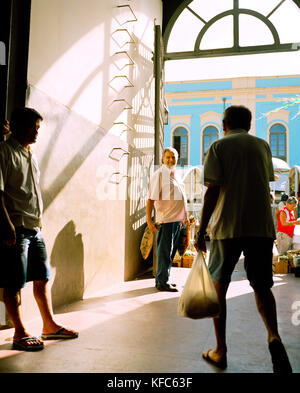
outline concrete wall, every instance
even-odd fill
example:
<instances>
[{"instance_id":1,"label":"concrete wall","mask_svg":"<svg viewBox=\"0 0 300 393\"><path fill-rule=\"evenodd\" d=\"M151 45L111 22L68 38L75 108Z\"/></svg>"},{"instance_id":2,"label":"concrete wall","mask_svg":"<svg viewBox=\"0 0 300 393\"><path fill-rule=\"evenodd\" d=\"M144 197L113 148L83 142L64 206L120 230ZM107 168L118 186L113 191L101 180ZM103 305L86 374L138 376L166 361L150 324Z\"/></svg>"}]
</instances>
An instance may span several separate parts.
<instances>
[{"instance_id":1,"label":"concrete wall","mask_svg":"<svg viewBox=\"0 0 300 393\"><path fill-rule=\"evenodd\" d=\"M95 294L101 289L132 278L148 266L140 259L139 244L144 227L146 196L141 191L141 183L146 183L152 169L154 148L154 88L152 54L154 41L154 22L161 25L162 13L161 0L104 1L94 0L32 0L28 79L29 84L27 105L38 110L44 118L34 150L37 155L41 172L41 184L44 202L43 231L52 268L51 293L54 307ZM22 300L27 318L36 313L36 309L29 310L32 303L30 283L24 291Z\"/></svg>"}]
</instances>

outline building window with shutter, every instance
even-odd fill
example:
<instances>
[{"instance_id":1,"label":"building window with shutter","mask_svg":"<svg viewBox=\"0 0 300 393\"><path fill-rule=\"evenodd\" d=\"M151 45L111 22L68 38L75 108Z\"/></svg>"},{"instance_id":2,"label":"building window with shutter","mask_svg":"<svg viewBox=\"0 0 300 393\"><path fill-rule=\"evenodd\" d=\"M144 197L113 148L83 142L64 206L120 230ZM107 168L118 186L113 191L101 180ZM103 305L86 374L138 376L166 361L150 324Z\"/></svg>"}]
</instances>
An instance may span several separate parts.
<instances>
[{"instance_id":1,"label":"building window with shutter","mask_svg":"<svg viewBox=\"0 0 300 393\"><path fill-rule=\"evenodd\" d=\"M202 163L204 163L204 160L207 152L210 146L214 141L218 140L218 130L216 127L212 126L209 126L204 129L202 137Z\"/></svg>"},{"instance_id":2,"label":"building window with shutter","mask_svg":"<svg viewBox=\"0 0 300 393\"><path fill-rule=\"evenodd\" d=\"M276 123L270 128L269 138L269 142L272 154L272 156L281 159L285 161L287 160L286 141L286 129L282 124Z\"/></svg>"},{"instance_id":3,"label":"building window with shutter","mask_svg":"<svg viewBox=\"0 0 300 393\"><path fill-rule=\"evenodd\" d=\"M172 145L177 151L179 156L177 164L179 166L184 166L188 165L188 134L187 130L183 127L178 127L174 130L173 135Z\"/></svg>"}]
</instances>

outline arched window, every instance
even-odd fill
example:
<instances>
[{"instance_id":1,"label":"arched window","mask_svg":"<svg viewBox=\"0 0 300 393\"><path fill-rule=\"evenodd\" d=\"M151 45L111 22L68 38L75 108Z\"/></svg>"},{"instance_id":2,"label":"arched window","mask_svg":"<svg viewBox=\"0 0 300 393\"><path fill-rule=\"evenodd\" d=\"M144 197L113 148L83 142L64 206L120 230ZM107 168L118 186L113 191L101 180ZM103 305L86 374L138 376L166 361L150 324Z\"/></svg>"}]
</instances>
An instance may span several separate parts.
<instances>
[{"instance_id":1,"label":"arched window","mask_svg":"<svg viewBox=\"0 0 300 393\"><path fill-rule=\"evenodd\" d=\"M205 128L203 132L202 145L203 147L202 152L203 150L202 162L204 162L205 157L208 150L211 144L218 139L218 131L216 127L212 126L209 126Z\"/></svg>"},{"instance_id":2,"label":"arched window","mask_svg":"<svg viewBox=\"0 0 300 393\"><path fill-rule=\"evenodd\" d=\"M286 161L287 157L286 144L286 129L282 124L276 123L270 129L269 142L273 158L274 157L276 157L285 161Z\"/></svg>"},{"instance_id":3,"label":"arched window","mask_svg":"<svg viewBox=\"0 0 300 393\"><path fill-rule=\"evenodd\" d=\"M286 51L294 51L299 43L300 37L299 25L300 21L300 8L297 0L268 0L264 1L252 0L212 0L208 1L192 0L182 0L171 15L166 15L167 24L165 28L164 37L167 59L183 59L212 56L228 55Z\"/></svg>"},{"instance_id":4,"label":"arched window","mask_svg":"<svg viewBox=\"0 0 300 393\"><path fill-rule=\"evenodd\" d=\"M173 146L177 151L179 155L178 161L177 165L182 166L188 165L188 135L187 130L183 127L178 127L174 130L173 137Z\"/></svg>"}]
</instances>

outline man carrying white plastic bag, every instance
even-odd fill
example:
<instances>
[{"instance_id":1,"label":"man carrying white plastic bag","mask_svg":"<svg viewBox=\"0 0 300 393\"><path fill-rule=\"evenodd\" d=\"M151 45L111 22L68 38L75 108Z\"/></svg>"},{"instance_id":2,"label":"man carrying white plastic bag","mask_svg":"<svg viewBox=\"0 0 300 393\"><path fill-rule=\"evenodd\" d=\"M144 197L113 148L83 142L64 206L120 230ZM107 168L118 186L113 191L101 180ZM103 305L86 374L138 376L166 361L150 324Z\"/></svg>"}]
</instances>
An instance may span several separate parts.
<instances>
[{"instance_id":1,"label":"man carrying white plastic bag","mask_svg":"<svg viewBox=\"0 0 300 393\"><path fill-rule=\"evenodd\" d=\"M195 319L198 319L217 316L219 312L219 303L217 293L210 275L203 255L201 251L195 256L192 267L187 279L178 304L178 315L184 317Z\"/></svg>"},{"instance_id":2,"label":"man carrying white plastic bag","mask_svg":"<svg viewBox=\"0 0 300 393\"><path fill-rule=\"evenodd\" d=\"M269 182L274 180L271 150L267 142L248 133L251 125L251 112L243 106L231 106L225 110L223 120L224 137L214 142L210 147L207 153L204 164L204 184L208 187L205 196L200 225L195 244L197 250L206 251L205 234L208 223L212 217L210 252L208 267L218 295L220 306L220 312L218 316L213 318L216 338L216 347L203 352L202 356L207 361L221 368L227 367L226 325L226 295L234 268L242 253L244 254L244 265L248 280L254 291L257 308L265 325L268 335L268 347L272 360L274 373L287 374L293 372L287 354L278 332L275 299L271 290L273 285L272 268L272 254L275 232L269 198Z\"/></svg>"}]
</instances>

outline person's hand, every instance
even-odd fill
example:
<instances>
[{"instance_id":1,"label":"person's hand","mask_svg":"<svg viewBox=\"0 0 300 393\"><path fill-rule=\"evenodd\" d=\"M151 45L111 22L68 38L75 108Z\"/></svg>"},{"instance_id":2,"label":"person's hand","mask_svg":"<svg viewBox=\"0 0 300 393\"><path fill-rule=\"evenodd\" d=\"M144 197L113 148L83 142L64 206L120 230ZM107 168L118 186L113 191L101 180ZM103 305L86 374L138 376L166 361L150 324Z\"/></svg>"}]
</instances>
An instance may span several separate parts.
<instances>
[{"instance_id":1,"label":"person's hand","mask_svg":"<svg viewBox=\"0 0 300 393\"><path fill-rule=\"evenodd\" d=\"M195 223L195 219L194 216L190 216L188 220L189 222L189 224L194 224Z\"/></svg>"},{"instance_id":2,"label":"person's hand","mask_svg":"<svg viewBox=\"0 0 300 393\"><path fill-rule=\"evenodd\" d=\"M205 234L200 233L198 232L195 237L195 241L194 246L197 252L201 251L205 253L206 253L206 249Z\"/></svg>"},{"instance_id":3,"label":"person's hand","mask_svg":"<svg viewBox=\"0 0 300 393\"><path fill-rule=\"evenodd\" d=\"M149 228L150 232L155 233L153 232L157 231L157 228L153 222L154 221L150 221L148 222L147 223L147 224Z\"/></svg>"},{"instance_id":4,"label":"person's hand","mask_svg":"<svg viewBox=\"0 0 300 393\"><path fill-rule=\"evenodd\" d=\"M5 120L1 127L1 132L2 136L3 136L7 135L11 133L9 123L9 121Z\"/></svg>"},{"instance_id":5,"label":"person's hand","mask_svg":"<svg viewBox=\"0 0 300 393\"><path fill-rule=\"evenodd\" d=\"M1 235L1 239L0 240L3 245L8 246L12 246L16 244L16 233L14 225L11 222L10 224L4 227L3 228L0 235Z\"/></svg>"},{"instance_id":6,"label":"person's hand","mask_svg":"<svg viewBox=\"0 0 300 393\"><path fill-rule=\"evenodd\" d=\"M300 225L300 218L296 220L295 225Z\"/></svg>"}]
</instances>

